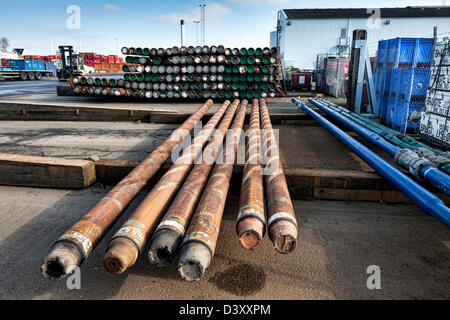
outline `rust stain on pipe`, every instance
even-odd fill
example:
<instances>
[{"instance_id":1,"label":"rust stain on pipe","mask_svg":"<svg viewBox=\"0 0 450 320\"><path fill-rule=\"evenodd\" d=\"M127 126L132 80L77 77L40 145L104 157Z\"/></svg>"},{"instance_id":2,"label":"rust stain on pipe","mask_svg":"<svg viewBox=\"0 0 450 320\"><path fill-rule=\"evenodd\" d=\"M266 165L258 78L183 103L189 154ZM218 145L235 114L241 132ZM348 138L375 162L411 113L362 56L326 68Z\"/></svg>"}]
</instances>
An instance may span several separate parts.
<instances>
[{"instance_id":1,"label":"rust stain on pipe","mask_svg":"<svg viewBox=\"0 0 450 320\"><path fill-rule=\"evenodd\" d=\"M260 125L259 116L260 116L258 99L254 99L252 103L252 110L250 120L250 124L246 144L246 154L240 195L239 210L236 227L237 232L241 246L248 250L257 249L260 245L266 229L266 222L264 212L264 196L262 170L260 159Z\"/></svg>"},{"instance_id":2,"label":"rust stain on pipe","mask_svg":"<svg viewBox=\"0 0 450 320\"><path fill-rule=\"evenodd\" d=\"M214 130L226 111L227 114L234 113L230 108L227 112L230 102L227 100L216 112L200 132L193 140L191 144L175 162L159 181L130 217L115 234L108 245L107 251L104 257L104 266L110 272L116 274L120 274L133 265L136 261L147 241L173 197L181 186L186 176L192 167L195 160L201 154L203 147L211 136Z\"/></svg>"},{"instance_id":3,"label":"rust stain on pipe","mask_svg":"<svg viewBox=\"0 0 450 320\"><path fill-rule=\"evenodd\" d=\"M235 100L221 123L218 127L213 137L206 147L203 153L203 161L195 165L169 208L158 226L152 238L150 249L148 254L150 262L159 266L164 266L171 262L174 256L177 252L186 230L210 173L214 165L215 160L222 147L223 142L232 121L237 108L239 104L239 100Z\"/></svg>"},{"instance_id":4,"label":"rust stain on pipe","mask_svg":"<svg viewBox=\"0 0 450 320\"><path fill-rule=\"evenodd\" d=\"M118 218L123 210L148 182L151 177L157 172L163 163L167 160L171 153L183 140L188 135L195 125L206 113L213 104L213 100L209 100L194 113L178 128L157 148L104 197L83 217L74 225L53 245L50 253L46 258L44 263L41 268L42 273L49 279L62 279L68 275L75 267L81 265L84 260L86 260L92 251Z\"/></svg>"},{"instance_id":5,"label":"rust stain on pipe","mask_svg":"<svg viewBox=\"0 0 450 320\"><path fill-rule=\"evenodd\" d=\"M215 165L196 210L181 247L181 256L179 264L179 271L182 278L188 281L194 281L199 280L210 263L214 254L219 233L223 213L229 187L229 183L232 173L238 145L246 112L248 102L243 100L234 120L231 129L231 134L227 136L224 147L222 162Z\"/></svg>"},{"instance_id":6,"label":"rust stain on pipe","mask_svg":"<svg viewBox=\"0 0 450 320\"><path fill-rule=\"evenodd\" d=\"M267 207L267 213L269 236L276 250L281 253L290 253L295 249L298 235L297 223L293 207L279 156L279 152L266 103L264 99L260 99L260 107L261 127L263 130L263 142L268 160L265 168L267 172L265 172L265 183Z\"/></svg>"}]
</instances>

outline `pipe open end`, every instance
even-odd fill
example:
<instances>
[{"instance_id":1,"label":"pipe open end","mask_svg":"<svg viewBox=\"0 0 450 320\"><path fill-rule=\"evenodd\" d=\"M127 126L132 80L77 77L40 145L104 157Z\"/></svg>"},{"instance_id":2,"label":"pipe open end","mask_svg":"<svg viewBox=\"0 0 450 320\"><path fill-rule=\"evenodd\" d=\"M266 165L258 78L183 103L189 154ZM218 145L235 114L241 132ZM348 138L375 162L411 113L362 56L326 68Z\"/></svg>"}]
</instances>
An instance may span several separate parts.
<instances>
[{"instance_id":1,"label":"pipe open end","mask_svg":"<svg viewBox=\"0 0 450 320\"><path fill-rule=\"evenodd\" d=\"M164 267L171 263L179 248L180 243L183 237L178 233L171 229L163 229L156 233L154 237L148 253L149 261L153 264L155 264L160 267Z\"/></svg>"},{"instance_id":2,"label":"pipe open end","mask_svg":"<svg viewBox=\"0 0 450 320\"><path fill-rule=\"evenodd\" d=\"M181 256L179 264L179 272L182 278L187 281L191 282L200 280L204 273L206 269L209 265L211 260L211 254L207 247L200 243L196 243L192 242L185 245L182 249Z\"/></svg>"},{"instance_id":3,"label":"pipe open end","mask_svg":"<svg viewBox=\"0 0 450 320\"><path fill-rule=\"evenodd\" d=\"M289 221L283 220L276 222L270 227L269 234L271 239L273 243L274 248L279 252L283 254L287 254L292 252L296 247L298 232L297 227L293 223Z\"/></svg>"},{"instance_id":4,"label":"pipe open end","mask_svg":"<svg viewBox=\"0 0 450 320\"><path fill-rule=\"evenodd\" d=\"M135 244L131 240L124 238L116 238L109 243L107 251L104 257L104 266L107 271L114 274L121 274L135 263L137 259L139 253Z\"/></svg>"},{"instance_id":5,"label":"pipe open end","mask_svg":"<svg viewBox=\"0 0 450 320\"><path fill-rule=\"evenodd\" d=\"M261 245L264 232L264 224L258 219L254 217L248 217L241 220L237 226L237 232L239 237L239 241L242 247L248 250L252 250L256 249Z\"/></svg>"},{"instance_id":6,"label":"pipe open end","mask_svg":"<svg viewBox=\"0 0 450 320\"><path fill-rule=\"evenodd\" d=\"M239 240L240 245L245 249L250 250L254 250L258 248L261 244L262 243L262 239L261 235L257 232L253 230L249 230L240 235Z\"/></svg>"},{"instance_id":7,"label":"pipe open end","mask_svg":"<svg viewBox=\"0 0 450 320\"><path fill-rule=\"evenodd\" d=\"M76 246L70 243L62 242L54 245L50 253L45 260L44 264L41 267L41 271L43 275L47 278L51 280L62 280L73 271L76 267L80 265L82 259L82 255Z\"/></svg>"}]
</instances>

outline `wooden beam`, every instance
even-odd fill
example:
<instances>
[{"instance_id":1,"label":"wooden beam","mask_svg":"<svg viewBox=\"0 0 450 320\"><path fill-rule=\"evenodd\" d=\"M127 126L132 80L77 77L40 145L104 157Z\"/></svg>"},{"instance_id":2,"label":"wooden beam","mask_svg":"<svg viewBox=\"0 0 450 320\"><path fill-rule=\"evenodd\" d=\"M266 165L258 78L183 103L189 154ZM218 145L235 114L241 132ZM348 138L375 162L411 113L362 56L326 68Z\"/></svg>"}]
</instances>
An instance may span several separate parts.
<instances>
[{"instance_id":1,"label":"wooden beam","mask_svg":"<svg viewBox=\"0 0 450 320\"><path fill-rule=\"evenodd\" d=\"M0 153L0 184L4 185L25 186L41 187L64 188L86 188L96 181L95 162L84 160L29 156L25 155L11 154Z\"/></svg>"},{"instance_id":2,"label":"wooden beam","mask_svg":"<svg viewBox=\"0 0 450 320\"><path fill-rule=\"evenodd\" d=\"M366 201L373 202L380 201L388 203L412 203L408 198L399 191L395 190L368 190L329 188L314 188L314 198L322 200L329 200L352 201ZM443 194L435 194L444 201L445 204L450 204L450 197Z\"/></svg>"},{"instance_id":3,"label":"wooden beam","mask_svg":"<svg viewBox=\"0 0 450 320\"><path fill-rule=\"evenodd\" d=\"M47 121L120 121L133 122L137 121L146 122L170 124L181 124L193 113L181 111L170 111L156 110L141 108L111 107L78 105L65 105L42 103L0 101L0 120L7 120L11 121L18 120ZM272 113L270 116L273 124L280 124L289 121L306 121L311 124L311 118L307 115L295 111L291 113ZM208 121L212 114L207 114L201 121ZM247 115L247 121L250 115Z\"/></svg>"}]
</instances>

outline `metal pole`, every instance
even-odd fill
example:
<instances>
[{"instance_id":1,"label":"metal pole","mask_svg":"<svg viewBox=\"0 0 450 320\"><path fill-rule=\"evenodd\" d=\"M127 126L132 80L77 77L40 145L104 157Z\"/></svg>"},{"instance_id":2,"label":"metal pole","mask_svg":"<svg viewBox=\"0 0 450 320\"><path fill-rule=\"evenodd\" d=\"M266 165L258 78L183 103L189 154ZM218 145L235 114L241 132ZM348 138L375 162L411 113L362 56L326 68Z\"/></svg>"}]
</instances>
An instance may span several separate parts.
<instances>
[{"instance_id":1,"label":"metal pole","mask_svg":"<svg viewBox=\"0 0 450 320\"><path fill-rule=\"evenodd\" d=\"M450 195L450 176L433 166L431 162L426 157L421 157L415 152L408 149L403 149L390 143L374 132L344 116L336 110L333 110L331 106L323 104L321 99L310 98L309 101L316 106L360 135L369 142L381 148L393 157L398 165L405 169L409 170L413 174L419 179L427 181L434 186L447 195Z\"/></svg>"},{"instance_id":2,"label":"metal pole","mask_svg":"<svg viewBox=\"0 0 450 320\"><path fill-rule=\"evenodd\" d=\"M196 207L197 203L206 184L210 173L214 166L214 162L221 148L234 114L239 104L239 100L235 100L217 130L217 132L205 148L203 152L202 162L196 165L189 174L180 190L158 226L153 236L152 241L148 255L150 262L159 266L164 266L170 263L177 252Z\"/></svg>"},{"instance_id":3,"label":"metal pole","mask_svg":"<svg viewBox=\"0 0 450 320\"><path fill-rule=\"evenodd\" d=\"M131 201L142 189L168 158L175 147L179 145L190 132L194 126L206 113L213 103L212 100L208 100L205 104L194 113L157 148L104 197L82 218L74 225L58 240L53 245L50 253L46 258L44 263L41 268L42 273L49 279L62 279L72 272L76 266L80 266L88 257L93 250L119 217L122 212L128 205Z\"/></svg>"},{"instance_id":4,"label":"metal pole","mask_svg":"<svg viewBox=\"0 0 450 320\"><path fill-rule=\"evenodd\" d=\"M185 26L183 18L182 20L180 20L181 42L181 46L184 46L185 42Z\"/></svg>"},{"instance_id":5,"label":"metal pole","mask_svg":"<svg viewBox=\"0 0 450 320\"><path fill-rule=\"evenodd\" d=\"M207 44L206 43L206 14L205 9L206 5L204 3L203 8L203 45Z\"/></svg>"},{"instance_id":6,"label":"metal pole","mask_svg":"<svg viewBox=\"0 0 450 320\"><path fill-rule=\"evenodd\" d=\"M220 228L221 222L233 169L234 163L244 121L247 107L247 100L243 100L231 128L231 135L228 135L224 146L222 163L216 164L212 172L185 237L182 243L179 266L179 272L183 279L187 281L196 281L200 279L211 262L214 255Z\"/></svg>"},{"instance_id":7,"label":"metal pole","mask_svg":"<svg viewBox=\"0 0 450 320\"><path fill-rule=\"evenodd\" d=\"M198 20L200 21L194 21L196 20L192 21L195 23L196 27L196 43L194 44L198 45L199 41L199 23L202 21Z\"/></svg>"},{"instance_id":8,"label":"metal pole","mask_svg":"<svg viewBox=\"0 0 450 320\"><path fill-rule=\"evenodd\" d=\"M279 252L285 254L292 252L296 246L298 235L298 227L293 207L279 156L279 152L272 126L269 113L264 99L260 99L260 109L261 127L263 131L262 138L262 142L265 156L267 160L265 167L265 185L267 208L267 215L269 236L275 249Z\"/></svg>"},{"instance_id":9,"label":"metal pole","mask_svg":"<svg viewBox=\"0 0 450 320\"><path fill-rule=\"evenodd\" d=\"M215 128L225 113L231 103L227 100L222 105L203 128L199 134L195 137L190 145L168 170L129 218L115 234L109 242L106 253L104 257L104 266L110 272L116 274L120 274L133 265L136 261L151 234L156 227L171 200L181 186L182 182L192 167L194 162L202 152L203 147L211 136Z\"/></svg>"},{"instance_id":10,"label":"metal pole","mask_svg":"<svg viewBox=\"0 0 450 320\"><path fill-rule=\"evenodd\" d=\"M200 45L204 44L203 43L203 5L199 5L200 9Z\"/></svg>"},{"instance_id":11,"label":"metal pole","mask_svg":"<svg viewBox=\"0 0 450 320\"><path fill-rule=\"evenodd\" d=\"M116 54L117 58L115 59L118 59L114 62L117 63L118 61L119 51L118 47L119 49L118 44L118 40L119 39L115 38L116 50Z\"/></svg>"},{"instance_id":12,"label":"metal pole","mask_svg":"<svg viewBox=\"0 0 450 320\"><path fill-rule=\"evenodd\" d=\"M241 187L239 207L236 228L240 243L243 248L252 250L259 247L266 230L266 221L264 213L264 194L262 172L260 157L260 120L259 122L260 113L258 100L254 99L252 103L252 109L250 121L249 133L246 145L246 155L242 181Z\"/></svg>"},{"instance_id":13,"label":"metal pole","mask_svg":"<svg viewBox=\"0 0 450 320\"><path fill-rule=\"evenodd\" d=\"M390 183L424 211L434 216L445 225L450 228L450 209L446 207L443 201L427 190L416 183L410 178L391 165L368 148L363 145L313 110L295 98L292 98L292 101L317 121L340 141L348 147L351 151L355 153Z\"/></svg>"}]
</instances>

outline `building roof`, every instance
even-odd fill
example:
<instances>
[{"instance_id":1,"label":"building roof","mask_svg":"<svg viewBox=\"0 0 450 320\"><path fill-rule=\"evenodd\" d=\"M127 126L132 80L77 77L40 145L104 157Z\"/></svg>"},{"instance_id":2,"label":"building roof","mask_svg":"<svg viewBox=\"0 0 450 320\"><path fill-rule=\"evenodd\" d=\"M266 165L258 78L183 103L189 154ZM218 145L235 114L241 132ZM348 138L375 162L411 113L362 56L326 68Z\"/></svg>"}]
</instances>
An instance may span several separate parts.
<instances>
[{"instance_id":1,"label":"building roof","mask_svg":"<svg viewBox=\"0 0 450 320\"><path fill-rule=\"evenodd\" d=\"M360 8L331 8L329 9L283 9L288 19L325 19L330 18L369 18L373 13L374 9ZM450 6L442 6L440 7L414 7L392 8L381 8L381 18L404 18L435 17L450 17Z\"/></svg>"}]
</instances>

